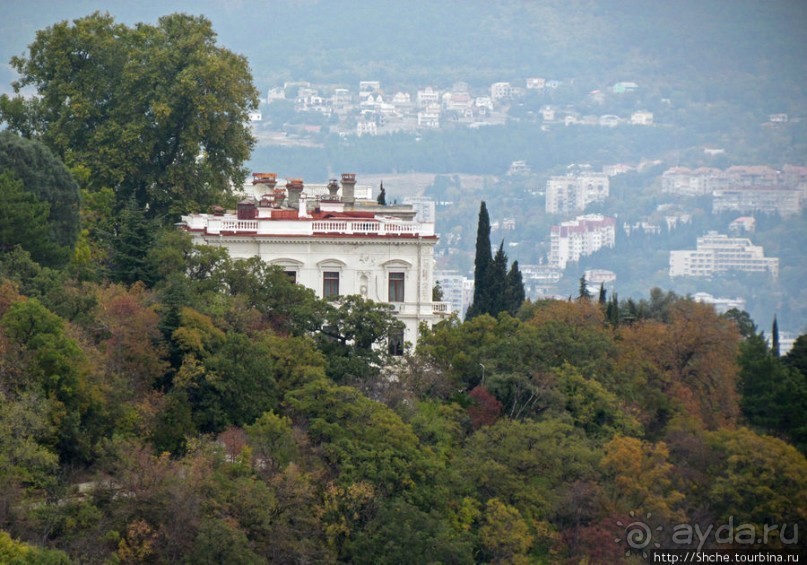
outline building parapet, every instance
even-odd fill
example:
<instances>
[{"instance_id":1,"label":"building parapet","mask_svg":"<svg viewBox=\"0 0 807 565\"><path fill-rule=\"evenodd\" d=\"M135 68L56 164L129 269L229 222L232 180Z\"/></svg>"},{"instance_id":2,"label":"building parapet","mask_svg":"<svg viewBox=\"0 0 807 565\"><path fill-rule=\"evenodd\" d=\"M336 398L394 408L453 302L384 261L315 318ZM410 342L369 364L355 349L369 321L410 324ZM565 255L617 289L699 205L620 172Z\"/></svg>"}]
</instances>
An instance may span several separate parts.
<instances>
[{"instance_id":1,"label":"building parapet","mask_svg":"<svg viewBox=\"0 0 807 565\"><path fill-rule=\"evenodd\" d=\"M279 220L267 219L242 220L205 214L197 214L181 217L184 225L188 231L198 231L210 235L232 235L237 234L263 236L309 236L344 235L435 237L434 223L403 222L392 219L326 219L322 220L300 219Z\"/></svg>"}]
</instances>

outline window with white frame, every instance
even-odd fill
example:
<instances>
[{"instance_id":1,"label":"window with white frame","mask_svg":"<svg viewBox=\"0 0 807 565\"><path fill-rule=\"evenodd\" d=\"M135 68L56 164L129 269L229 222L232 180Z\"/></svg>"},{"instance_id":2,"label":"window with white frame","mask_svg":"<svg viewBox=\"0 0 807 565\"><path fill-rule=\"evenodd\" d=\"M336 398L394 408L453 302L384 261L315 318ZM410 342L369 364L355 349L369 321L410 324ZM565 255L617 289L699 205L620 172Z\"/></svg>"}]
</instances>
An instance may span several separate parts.
<instances>
[{"instance_id":1,"label":"window with white frame","mask_svg":"<svg viewBox=\"0 0 807 565\"><path fill-rule=\"evenodd\" d=\"M337 271L323 271L323 298L328 299L336 299L339 295L339 291L340 273Z\"/></svg>"},{"instance_id":2,"label":"window with white frame","mask_svg":"<svg viewBox=\"0 0 807 565\"><path fill-rule=\"evenodd\" d=\"M401 272L390 272L388 275L388 302L405 302L405 273Z\"/></svg>"}]
</instances>

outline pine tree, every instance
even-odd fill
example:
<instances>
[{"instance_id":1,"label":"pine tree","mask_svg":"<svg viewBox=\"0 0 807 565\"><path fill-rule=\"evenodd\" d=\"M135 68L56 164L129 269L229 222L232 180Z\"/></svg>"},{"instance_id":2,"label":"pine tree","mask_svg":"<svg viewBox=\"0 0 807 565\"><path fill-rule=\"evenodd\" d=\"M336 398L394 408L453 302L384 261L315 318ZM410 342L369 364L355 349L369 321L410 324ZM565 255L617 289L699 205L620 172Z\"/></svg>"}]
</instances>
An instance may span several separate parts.
<instances>
[{"instance_id":1,"label":"pine tree","mask_svg":"<svg viewBox=\"0 0 807 565\"><path fill-rule=\"evenodd\" d=\"M605 306L607 299L607 294L603 283L602 282L599 291L599 299L598 301L601 306Z\"/></svg>"},{"instance_id":2,"label":"pine tree","mask_svg":"<svg viewBox=\"0 0 807 565\"><path fill-rule=\"evenodd\" d=\"M490 222L486 204L483 200L479 212L476 246L474 277L474 294L473 301L466 314L468 320L476 316L489 311L489 305L490 291L488 283L488 273L492 260L490 241Z\"/></svg>"},{"instance_id":3,"label":"pine tree","mask_svg":"<svg viewBox=\"0 0 807 565\"><path fill-rule=\"evenodd\" d=\"M113 249L111 274L114 279L125 284L131 284L137 281L143 281L148 284L152 282L146 259L149 250L153 242L153 228L142 209L138 205L134 198L130 198L126 207L119 213L116 235L112 242Z\"/></svg>"}]
</instances>

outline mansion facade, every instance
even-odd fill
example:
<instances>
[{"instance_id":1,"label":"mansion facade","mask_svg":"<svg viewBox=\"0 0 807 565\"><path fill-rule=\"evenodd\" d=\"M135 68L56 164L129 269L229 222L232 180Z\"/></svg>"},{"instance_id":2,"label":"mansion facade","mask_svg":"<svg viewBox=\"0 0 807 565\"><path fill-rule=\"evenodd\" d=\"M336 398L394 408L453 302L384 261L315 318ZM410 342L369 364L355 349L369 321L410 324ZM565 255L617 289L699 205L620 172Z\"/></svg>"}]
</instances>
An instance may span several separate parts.
<instances>
[{"instance_id":1,"label":"mansion facade","mask_svg":"<svg viewBox=\"0 0 807 565\"><path fill-rule=\"evenodd\" d=\"M333 179L326 185L305 187L301 179L290 179L280 187L274 173L254 173L253 178L253 195L240 202L236 211L215 210L210 214L183 215L181 227L193 236L194 243L226 248L232 258L259 257L267 263L280 266L294 281L311 289L321 298L335 300L340 296L359 295L366 299L387 304L394 315L406 325L402 341L416 345L420 324L430 326L449 314L448 304L432 300L434 256L434 248L438 240L433 221L419 221L414 207L406 205L385 206L367 198L357 198L355 174L342 174L340 183Z\"/></svg>"}]
</instances>

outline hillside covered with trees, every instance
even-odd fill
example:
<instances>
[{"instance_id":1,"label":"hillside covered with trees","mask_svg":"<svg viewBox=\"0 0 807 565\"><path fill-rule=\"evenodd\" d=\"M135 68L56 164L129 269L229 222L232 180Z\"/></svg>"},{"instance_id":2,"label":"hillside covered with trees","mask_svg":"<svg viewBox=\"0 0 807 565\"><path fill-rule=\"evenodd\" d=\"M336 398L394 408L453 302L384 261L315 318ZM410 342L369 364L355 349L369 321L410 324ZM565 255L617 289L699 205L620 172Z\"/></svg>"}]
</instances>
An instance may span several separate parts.
<instances>
[{"instance_id":1,"label":"hillside covered with trees","mask_svg":"<svg viewBox=\"0 0 807 565\"><path fill-rule=\"evenodd\" d=\"M257 97L244 59L219 46L206 18L178 15L131 27L99 14L42 30L28 54L14 59L21 87L35 87L41 97L3 96L0 117L7 129L0 140L0 563L640 563L644 549L697 547L702 540L673 538L674 525L744 525L746 535L706 539L703 546L796 551L807 519L807 335L782 357L744 311L718 316L711 307L654 287L642 301L581 294L566 301L526 301L515 292L521 275L502 250L491 257L486 207L480 207L480 234L486 289L509 288L507 300L490 300L467 322L453 318L423 331L417 350L392 359L384 344L400 328L387 307L352 296L326 302L259 259L232 260L222 248L196 246L173 224L178 213L232 201L231 185L240 181L253 140L244 123ZM641 546L625 525L645 519L654 536Z\"/></svg>"},{"instance_id":2,"label":"hillside covered with trees","mask_svg":"<svg viewBox=\"0 0 807 565\"><path fill-rule=\"evenodd\" d=\"M384 358L377 347L394 323L385 310L350 298L336 308L257 261L231 261L217 249L192 247L181 233L165 232L146 258L151 282L82 281L69 271L41 267L20 249L3 254L0 291L1 528L11 536L0 544L0 555L58 550L50 562L355 562L359 563L428 562L619 562L631 548L616 543L634 511L648 514L667 531L656 540L668 545L671 525L683 523L804 524L806 509L805 338L784 358L771 351L751 321L740 313L720 317L709 307L656 290L641 303L582 300L525 303L518 312L443 323L424 335L417 351L398 361ZM792 548L792 530L781 529L764 548Z\"/></svg>"}]
</instances>

